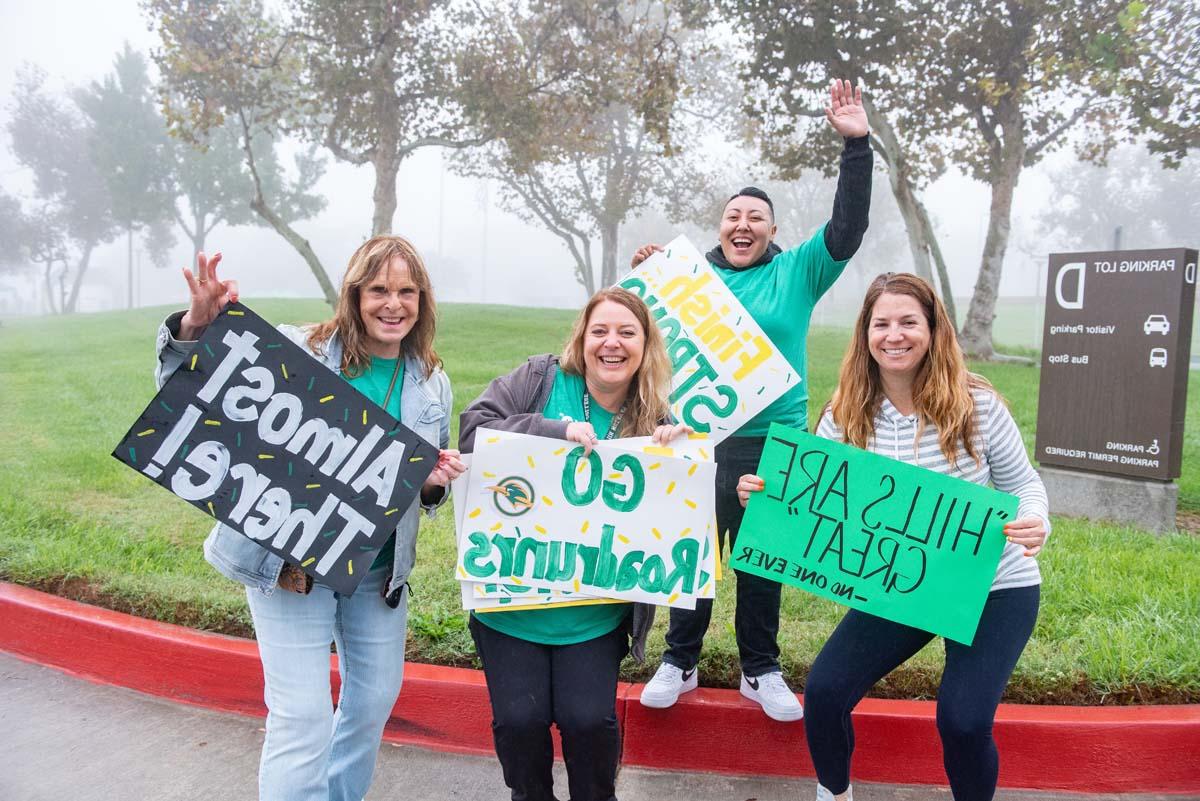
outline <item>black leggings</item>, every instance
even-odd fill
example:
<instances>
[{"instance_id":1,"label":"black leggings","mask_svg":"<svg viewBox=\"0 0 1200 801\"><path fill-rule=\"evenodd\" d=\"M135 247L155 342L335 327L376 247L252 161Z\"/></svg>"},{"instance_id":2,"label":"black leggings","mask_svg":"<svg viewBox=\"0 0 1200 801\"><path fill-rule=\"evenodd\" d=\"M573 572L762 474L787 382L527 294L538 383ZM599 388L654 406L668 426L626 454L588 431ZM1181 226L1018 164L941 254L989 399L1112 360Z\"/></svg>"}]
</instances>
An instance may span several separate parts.
<instances>
[{"instance_id":1,"label":"black leggings","mask_svg":"<svg viewBox=\"0 0 1200 801\"><path fill-rule=\"evenodd\" d=\"M937 725L943 748L944 765L955 801L992 801L997 779L1000 759L991 733L996 710L1009 677L1036 623L1040 591L1037 585L990 592L972 646L945 640L946 661L937 700ZM816 658L805 686L804 720L808 746L820 784L836 794L844 792L850 781L850 759L855 744L850 712L876 682L919 651L935 635L852 609L847 613Z\"/></svg>"},{"instance_id":2,"label":"black leggings","mask_svg":"<svg viewBox=\"0 0 1200 801\"><path fill-rule=\"evenodd\" d=\"M629 648L628 619L611 633L573 645L544 645L516 638L483 625L472 615L469 626L484 668L493 714L493 734L496 751L513 801L554 801L552 768L553 754L550 725L559 727L571 801L616 801L615 784L621 745L615 705L618 669Z\"/></svg>"},{"instance_id":3,"label":"black leggings","mask_svg":"<svg viewBox=\"0 0 1200 801\"><path fill-rule=\"evenodd\" d=\"M734 628L743 675L754 677L780 670L778 636L782 586L779 582L735 570L737 578ZM744 513L735 489L741 475L756 472L766 438L734 436L716 446L716 514L720 552L728 535L732 554ZM663 661L688 672L698 664L704 637L710 624L713 605L712 599L697 599L695 610L671 607Z\"/></svg>"}]
</instances>

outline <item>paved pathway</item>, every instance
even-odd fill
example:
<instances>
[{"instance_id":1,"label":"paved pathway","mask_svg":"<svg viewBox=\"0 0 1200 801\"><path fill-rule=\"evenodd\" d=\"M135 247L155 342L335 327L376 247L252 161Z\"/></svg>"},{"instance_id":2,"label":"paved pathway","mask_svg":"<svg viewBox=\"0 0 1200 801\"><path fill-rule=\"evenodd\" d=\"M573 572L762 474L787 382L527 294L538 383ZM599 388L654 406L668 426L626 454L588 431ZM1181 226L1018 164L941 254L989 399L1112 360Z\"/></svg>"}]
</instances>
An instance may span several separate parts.
<instances>
[{"instance_id":1,"label":"paved pathway","mask_svg":"<svg viewBox=\"0 0 1200 801\"><path fill-rule=\"evenodd\" d=\"M254 801L257 764L263 733L261 719L191 707L120 688L98 685L0 653L0 798L4 801L217 801ZM493 758L445 754L413 747L384 744L369 801L503 801L507 797L497 762ZM623 768L618 782L621 801L807 801L814 796L814 780L762 779ZM862 784L855 787L857 801L952 801L946 789ZM1183 801L1185 796L1048 794L1006 791L997 794L996 801L1084 801ZM565 776L558 764L558 780L565 790Z\"/></svg>"}]
</instances>

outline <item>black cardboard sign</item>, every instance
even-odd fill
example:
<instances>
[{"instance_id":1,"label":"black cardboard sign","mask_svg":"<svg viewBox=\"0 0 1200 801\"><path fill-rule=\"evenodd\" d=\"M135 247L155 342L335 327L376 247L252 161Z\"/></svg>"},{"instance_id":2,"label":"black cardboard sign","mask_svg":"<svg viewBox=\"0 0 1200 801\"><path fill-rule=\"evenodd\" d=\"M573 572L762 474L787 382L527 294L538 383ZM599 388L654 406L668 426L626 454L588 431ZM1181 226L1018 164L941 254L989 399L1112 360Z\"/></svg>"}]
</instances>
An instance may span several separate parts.
<instances>
[{"instance_id":1,"label":"black cardboard sign","mask_svg":"<svg viewBox=\"0 0 1200 801\"><path fill-rule=\"evenodd\" d=\"M187 361L174 373L112 452L115 457L216 519L232 527L339 592L352 593L437 464L438 450L383 410L245 306L231 303L206 330Z\"/></svg>"}]
</instances>

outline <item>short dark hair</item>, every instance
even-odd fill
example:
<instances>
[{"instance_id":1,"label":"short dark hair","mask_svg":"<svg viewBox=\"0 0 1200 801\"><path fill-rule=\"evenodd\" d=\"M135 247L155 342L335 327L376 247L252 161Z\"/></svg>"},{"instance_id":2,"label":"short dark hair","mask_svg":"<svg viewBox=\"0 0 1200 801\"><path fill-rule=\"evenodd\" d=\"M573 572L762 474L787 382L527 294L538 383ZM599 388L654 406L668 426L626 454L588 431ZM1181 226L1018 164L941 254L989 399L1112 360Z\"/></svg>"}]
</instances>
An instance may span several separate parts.
<instances>
[{"instance_id":1,"label":"short dark hair","mask_svg":"<svg viewBox=\"0 0 1200 801\"><path fill-rule=\"evenodd\" d=\"M728 198L725 205L740 196L747 196L759 199L765 202L768 206L771 214L772 220L774 219L774 207L772 202L766 192L754 186L746 186Z\"/></svg>"}]
</instances>

